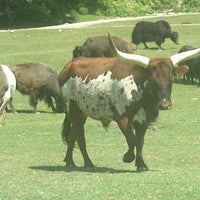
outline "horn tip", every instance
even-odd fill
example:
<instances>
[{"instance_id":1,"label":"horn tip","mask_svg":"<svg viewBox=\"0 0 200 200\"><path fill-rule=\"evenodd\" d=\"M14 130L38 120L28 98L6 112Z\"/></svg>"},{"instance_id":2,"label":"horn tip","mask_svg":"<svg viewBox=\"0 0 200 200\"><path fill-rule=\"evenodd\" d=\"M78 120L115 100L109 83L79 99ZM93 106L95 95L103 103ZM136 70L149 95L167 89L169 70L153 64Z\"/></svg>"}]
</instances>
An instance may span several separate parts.
<instances>
[{"instance_id":1,"label":"horn tip","mask_svg":"<svg viewBox=\"0 0 200 200\"><path fill-rule=\"evenodd\" d=\"M111 33L110 30L107 30L108 36L111 37Z\"/></svg>"}]
</instances>

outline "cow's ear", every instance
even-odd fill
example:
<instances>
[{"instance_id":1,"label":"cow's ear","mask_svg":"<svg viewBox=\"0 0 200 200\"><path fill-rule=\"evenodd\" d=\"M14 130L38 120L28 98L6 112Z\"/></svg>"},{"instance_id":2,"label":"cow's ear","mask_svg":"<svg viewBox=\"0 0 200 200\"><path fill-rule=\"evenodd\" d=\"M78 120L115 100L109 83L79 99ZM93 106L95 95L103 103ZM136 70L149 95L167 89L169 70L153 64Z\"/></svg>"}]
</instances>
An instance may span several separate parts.
<instances>
[{"instance_id":1,"label":"cow's ear","mask_svg":"<svg viewBox=\"0 0 200 200\"><path fill-rule=\"evenodd\" d=\"M189 71L189 67L186 65L181 65L177 67L174 69L174 76L179 77L181 77Z\"/></svg>"}]
</instances>

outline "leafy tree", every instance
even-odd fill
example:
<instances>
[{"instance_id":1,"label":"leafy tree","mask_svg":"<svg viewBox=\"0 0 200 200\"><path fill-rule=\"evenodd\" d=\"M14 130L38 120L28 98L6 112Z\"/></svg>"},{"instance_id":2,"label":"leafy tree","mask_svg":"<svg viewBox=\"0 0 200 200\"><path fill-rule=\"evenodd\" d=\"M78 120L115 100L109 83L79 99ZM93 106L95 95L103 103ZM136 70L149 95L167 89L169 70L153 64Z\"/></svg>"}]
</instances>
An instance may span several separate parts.
<instances>
[{"instance_id":1,"label":"leafy tree","mask_svg":"<svg viewBox=\"0 0 200 200\"><path fill-rule=\"evenodd\" d=\"M52 0L0 0L0 26L8 27L25 26L23 27L38 26L47 25L60 24L68 22L78 22L78 12L81 14L95 14L111 16L118 16L122 17L127 16L133 16L158 12L168 11L199 11L200 4L200 0L167 0L169 1L163 0L112 0L114 1L106 0Z\"/></svg>"}]
</instances>

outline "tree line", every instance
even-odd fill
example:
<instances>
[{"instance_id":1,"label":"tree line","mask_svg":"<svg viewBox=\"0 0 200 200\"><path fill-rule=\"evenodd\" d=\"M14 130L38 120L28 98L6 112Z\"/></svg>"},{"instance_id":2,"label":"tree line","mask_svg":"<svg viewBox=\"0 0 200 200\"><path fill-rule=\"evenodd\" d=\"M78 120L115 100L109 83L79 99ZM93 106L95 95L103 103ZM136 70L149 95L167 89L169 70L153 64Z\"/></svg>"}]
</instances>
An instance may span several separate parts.
<instances>
[{"instance_id":1,"label":"tree line","mask_svg":"<svg viewBox=\"0 0 200 200\"><path fill-rule=\"evenodd\" d=\"M32 27L50 25L62 24L67 22L69 23L78 22L78 16L81 15L92 14L97 15L110 16L114 17L117 16L122 17L131 16L135 16L143 14L149 14L157 12L170 11L198 11L199 13L200 1L198 0L167 0L169 1L161 0L115 0L111 1L107 0L72 0L74 1L66 0L0 0L0 27L5 27L9 28L16 27Z\"/></svg>"}]
</instances>

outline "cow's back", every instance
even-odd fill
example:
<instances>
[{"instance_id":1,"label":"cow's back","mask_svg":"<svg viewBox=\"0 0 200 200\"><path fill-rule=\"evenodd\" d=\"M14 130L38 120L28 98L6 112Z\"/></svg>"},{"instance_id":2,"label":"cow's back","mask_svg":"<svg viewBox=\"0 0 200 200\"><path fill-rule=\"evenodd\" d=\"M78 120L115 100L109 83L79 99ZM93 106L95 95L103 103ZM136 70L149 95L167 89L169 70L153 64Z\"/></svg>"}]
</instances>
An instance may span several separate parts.
<instances>
[{"instance_id":1,"label":"cow's back","mask_svg":"<svg viewBox=\"0 0 200 200\"><path fill-rule=\"evenodd\" d=\"M156 22L156 27L160 35L164 38L170 37L172 33L172 29L168 22L163 20L160 20Z\"/></svg>"},{"instance_id":2,"label":"cow's back","mask_svg":"<svg viewBox=\"0 0 200 200\"><path fill-rule=\"evenodd\" d=\"M81 48L82 48L82 52L81 56L90 57L112 57L114 56L112 50L110 46L109 40L107 36L98 36L94 37L89 37L85 42ZM131 42L123 38L117 37L113 37L113 38L118 49L124 52L128 53L132 53L132 46Z\"/></svg>"},{"instance_id":3,"label":"cow's back","mask_svg":"<svg viewBox=\"0 0 200 200\"><path fill-rule=\"evenodd\" d=\"M132 42L135 44L139 44L140 42L153 41L154 41L154 38L156 34L156 26L155 22L151 22L141 21L137 23L134 28L132 34Z\"/></svg>"}]
</instances>

